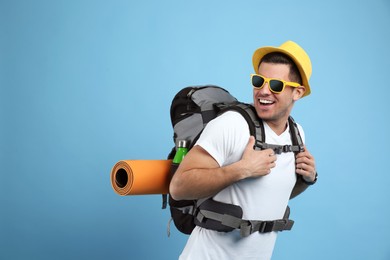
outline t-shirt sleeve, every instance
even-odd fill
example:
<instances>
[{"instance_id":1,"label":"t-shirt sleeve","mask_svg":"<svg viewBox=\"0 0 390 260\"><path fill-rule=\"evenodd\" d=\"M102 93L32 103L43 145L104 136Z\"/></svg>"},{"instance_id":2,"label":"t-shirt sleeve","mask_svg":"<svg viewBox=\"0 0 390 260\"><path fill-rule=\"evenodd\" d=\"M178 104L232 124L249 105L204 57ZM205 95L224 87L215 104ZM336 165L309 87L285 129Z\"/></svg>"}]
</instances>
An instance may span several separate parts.
<instances>
[{"instance_id":1,"label":"t-shirt sleeve","mask_svg":"<svg viewBox=\"0 0 390 260\"><path fill-rule=\"evenodd\" d=\"M243 153L237 155L236 151L242 151L244 150L249 138L249 128L245 119L238 113L233 111L229 111L209 122L207 126L206 126L196 144L200 146L208 152L218 163L221 166L227 165L235 160L241 159ZM232 158L232 156L238 157L240 158Z\"/></svg>"}]
</instances>

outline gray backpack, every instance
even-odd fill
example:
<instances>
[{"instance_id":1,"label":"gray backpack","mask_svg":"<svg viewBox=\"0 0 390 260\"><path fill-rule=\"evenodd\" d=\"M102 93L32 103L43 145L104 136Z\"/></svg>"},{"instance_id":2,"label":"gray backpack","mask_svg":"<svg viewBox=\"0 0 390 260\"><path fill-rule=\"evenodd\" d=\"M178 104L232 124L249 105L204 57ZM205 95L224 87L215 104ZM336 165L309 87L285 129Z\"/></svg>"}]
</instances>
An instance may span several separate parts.
<instances>
[{"instance_id":1,"label":"gray backpack","mask_svg":"<svg viewBox=\"0 0 390 260\"><path fill-rule=\"evenodd\" d=\"M291 152L297 153L303 150L303 143L296 124L291 117L288 119L292 141L292 145L286 145L282 146L265 143L264 128L262 120L258 117L256 111L252 105L240 102L227 91L221 87L210 85L187 87L177 93L173 99L170 111L172 126L174 130L174 134L173 139L175 144L180 140L186 140L189 145L189 150L193 147L207 123L221 114L227 111L237 111L246 119L249 129L251 135L255 136L256 140L254 149L260 150L270 148L274 150L276 154ZM178 230L186 234L190 234L196 225L205 228L222 232L229 232L235 229L239 229L242 236L247 236L255 232L264 232L290 230L295 222L289 219L289 207L287 207L284 218L275 220L248 220L242 219L243 212L240 206L236 205L219 202L209 198L198 200L175 200L170 196L163 195L163 208L166 208L168 199L172 219ZM307 188L298 175L298 180L290 197L294 197ZM167 159L172 159L176 152L177 146L174 146ZM171 178L179 165L172 163L171 170Z\"/></svg>"}]
</instances>

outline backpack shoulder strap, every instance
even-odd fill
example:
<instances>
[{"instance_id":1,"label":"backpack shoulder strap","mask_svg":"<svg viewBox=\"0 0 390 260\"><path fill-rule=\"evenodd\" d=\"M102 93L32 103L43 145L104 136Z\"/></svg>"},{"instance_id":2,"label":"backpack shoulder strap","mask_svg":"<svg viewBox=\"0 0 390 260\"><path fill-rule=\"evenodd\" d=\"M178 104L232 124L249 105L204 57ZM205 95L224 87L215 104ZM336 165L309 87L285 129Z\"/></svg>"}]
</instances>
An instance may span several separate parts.
<instances>
[{"instance_id":1,"label":"backpack shoulder strap","mask_svg":"<svg viewBox=\"0 0 390 260\"><path fill-rule=\"evenodd\" d=\"M303 151L304 151L304 144L297 125L293 118L290 116L288 120L289 125L290 129L291 138L293 146L298 147L296 152L295 150L294 153L296 154ZM295 184L291 193L290 198L291 199L297 196L303 192L308 188L308 184L303 181L303 177L302 176L297 174L297 180Z\"/></svg>"},{"instance_id":2,"label":"backpack shoulder strap","mask_svg":"<svg viewBox=\"0 0 390 260\"><path fill-rule=\"evenodd\" d=\"M301 136L297 125L293 118L290 116L288 119L288 123L289 125L292 143L293 147L297 147L293 149L293 152L296 154L300 152L304 151L304 144Z\"/></svg>"},{"instance_id":3,"label":"backpack shoulder strap","mask_svg":"<svg viewBox=\"0 0 390 260\"><path fill-rule=\"evenodd\" d=\"M236 103L228 104L217 104L218 108L220 109L220 113L218 114L221 114L228 111L235 111L241 114L247 122L249 129L249 131L250 135L254 136L256 140L256 142L263 143L265 142L265 137L263 121L258 117L254 107L250 104L239 102L234 102ZM255 145L254 149L260 149L262 148Z\"/></svg>"}]
</instances>

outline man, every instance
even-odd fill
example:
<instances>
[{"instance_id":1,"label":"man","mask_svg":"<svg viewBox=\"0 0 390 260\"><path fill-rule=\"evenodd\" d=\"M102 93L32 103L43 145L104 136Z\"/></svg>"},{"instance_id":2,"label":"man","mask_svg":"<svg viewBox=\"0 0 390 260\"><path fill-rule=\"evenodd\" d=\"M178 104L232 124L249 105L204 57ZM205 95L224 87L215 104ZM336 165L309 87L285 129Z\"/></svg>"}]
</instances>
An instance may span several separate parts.
<instances>
[{"instance_id":1,"label":"man","mask_svg":"<svg viewBox=\"0 0 390 260\"><path fill-rule=\"evenodd\" d=\"M314 183L317 177L314 158L306 148L295 156L293 152L276 154L270 149L259 151L253 149L255 142L254 136L249 136L249 130L246 121L239 113L231 111L219 116L208 124L196 144L185 157L175 174L170 185L171 196L177 200L213 197L214 200L241 206L243 210L243 219L254 220L273 220L282 218L290 198L300 193L310 184ZM310 87L308 81L311 75L311 64L310 59L304 50L294 42L288 41L277 47L265 47L257 49L253 56L253 64L256 74L252 75L254 106L259 117L263 119L265 131L266 143L281 145L292 144L287 121L296 100L310 94ZM278 232L261 233L257 232L242 238L238 229L231 232L218 232L196 226L191 235L179 259L271 259L272 253ZM302 127L298 125L303 141L304 135Z\"/></svg>"}]
</instances>

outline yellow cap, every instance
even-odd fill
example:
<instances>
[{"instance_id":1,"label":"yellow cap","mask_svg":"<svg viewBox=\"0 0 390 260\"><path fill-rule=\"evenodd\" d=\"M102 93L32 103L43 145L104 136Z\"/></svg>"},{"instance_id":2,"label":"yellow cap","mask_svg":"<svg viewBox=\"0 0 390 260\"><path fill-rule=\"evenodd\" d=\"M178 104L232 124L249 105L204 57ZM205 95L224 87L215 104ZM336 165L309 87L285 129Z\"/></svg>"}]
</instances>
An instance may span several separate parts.
<instances>
[{"instance_id":1,"label":"yellow cap","mask_svg":"<svg viewBox=\"0 0 390 260\"><path fill-rule=\"evenodd\" d=\"M280 52L285 54L289 56L294 61L298 68L302 79L302 84L307 88L303 96L303 97L309 95L311 92L311 90L308 82L311 76L312 72L312 67L310 59L308 55L299 45L292 41L287 41L278 47L274 47L270 46L266 47L262 47L258 49L254 52L252 60L255 73L258 73L258 69L260 61L266 54L274 52Z\"/></svg>"}]
</instances>

